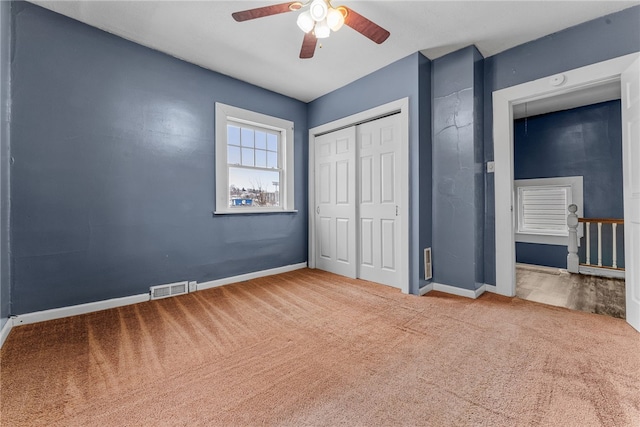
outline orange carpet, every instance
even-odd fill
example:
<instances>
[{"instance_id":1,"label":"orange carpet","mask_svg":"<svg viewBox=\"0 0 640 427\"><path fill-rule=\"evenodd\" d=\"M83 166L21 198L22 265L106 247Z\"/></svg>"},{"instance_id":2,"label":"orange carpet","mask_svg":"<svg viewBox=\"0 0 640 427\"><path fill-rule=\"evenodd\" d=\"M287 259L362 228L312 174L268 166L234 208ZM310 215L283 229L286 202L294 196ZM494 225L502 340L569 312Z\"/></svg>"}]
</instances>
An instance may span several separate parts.
<instances>
[{"instance_id":1,"label":"orange carpet","mask_svg":"<svg viewBox=\"0 0 640 427\"><path fill-rule=\"evenodd\" d=\"M190 294L63 319L13 328L0 354L0 425L5 426L367 426L640 426L640 334L619 319L486 294L475 301L434 292L422 297L408 296L388 287L307 269Z\"/></svg>"}]
</instances>

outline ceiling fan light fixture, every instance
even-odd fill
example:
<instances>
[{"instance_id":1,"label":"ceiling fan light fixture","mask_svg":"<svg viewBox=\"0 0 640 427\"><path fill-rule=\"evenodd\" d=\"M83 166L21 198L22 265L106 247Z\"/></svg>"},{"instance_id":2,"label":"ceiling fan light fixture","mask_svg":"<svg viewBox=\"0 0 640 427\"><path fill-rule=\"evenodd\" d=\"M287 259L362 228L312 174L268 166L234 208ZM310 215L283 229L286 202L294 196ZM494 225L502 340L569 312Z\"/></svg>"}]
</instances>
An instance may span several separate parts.
<instances>
[{"instance_id":1,"label":"ceiling fan light fixture","mask_svg":"<svg viewBox=\"0 0 640 427\"><path fill-rule=\"evenodd\" d=\"M235 12L230 15L236 22L241 22L300 10L296 21L299 28L305 33L299 59L306 59L312 58L318 43L318 38L328 38L332 31L338 31L345 24L377 44L383 43L390 35L389 31L351 9L344 6L333 7L331 0L289 0L288 3L274 4ZM308 10L302 11L303 8Z\"/></svg>"},{"instance_id":2,"label":"ceiling fan light fixture","mask_svg":"<svg viewBox=\"0 0 640 427\"><path fill-rule=\"evenodd\" d=\"M325 0L314 0L311 4L309 8L309 12L311 17L317 22L323 21L326 17L328 12L328 6Z\"/></svg>"},{"instance_id":3,"label":"ceiling fan light fixture","mask_svg":"<svg viewBox=\"0 0 640 427\"><path fill-rule=\"evenodd\" d=\"M316 38L326 38L330 36L331 29L330 28L327 24L327 20L323 20L321 21L316 23L314 33L315 31L315 34Z\"/></svg>"},{"instance_id":4,"label":"ceiling fan light fixture","mask_svg":"<svg viewBox=\"0 0 640 427\"><path fill-rule=\"evenodd\" d=\"M332 31L337 31L343 26L344 22L344 16L339 9L330 8L327 13L327 17L326 18L327 24Z\"/></svg>"},{"instance_id":5,"label":"ceiling fan light fixture","mask_svg":"<svg viewBox=\"0 0 640 427\"><path fill-rule=\"evenodd\" d=\"M297 19L297 25L303 32L308 33L314 28L315 22L308 10L301 13L300 13Z\"/></svg>"}]
</instances>

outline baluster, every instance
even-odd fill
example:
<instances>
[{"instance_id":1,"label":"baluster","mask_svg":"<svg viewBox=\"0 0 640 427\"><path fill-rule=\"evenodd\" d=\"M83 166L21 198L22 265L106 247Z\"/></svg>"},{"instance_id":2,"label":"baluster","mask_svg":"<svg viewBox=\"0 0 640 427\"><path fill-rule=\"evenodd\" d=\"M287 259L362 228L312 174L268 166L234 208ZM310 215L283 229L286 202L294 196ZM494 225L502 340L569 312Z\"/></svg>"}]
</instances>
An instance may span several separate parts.
<instances>
[{"instance_id":1,"label":"baluster","mask_svg":"<svg viewBox=\"0 0 640 427\"><path fill-rule=\"evenodd\" d=\"M613 237L612 241L613 246L612 257L612 266L613 268L617 268L617 250L616 237L617 225L616 223L612 223L612 229Z\"/></svg>"},{"instance_id":2,"label":"baluster","mask_svg":"<svg viewBox=\"0 0 640 427\"><path fill-rule=\"evenodd\" d=\"M585 224L586 230L586 263L587 265L591 265L590 244L590 222L586 222Z\"/></svg>"},{"instance_id":3,"label":"baluster","mask_svg":"<svg viewBox=\"0 0 640 427\"><path fill-rule=\"evenodd\" d=\"M602 267L602 236L601 232L602 228L602 224L603 223L599 222L597 223L598 229L598 267Z\"/></svg>"},{"instance_id":4,"label":"baluster","mask_svg":"<svg viewBox=\"0 0 640 427\"><path fill-rule=\"evenodd\" d=\"M576 213L578 207L574 204L567 206L570 213L567 217L568 233L568 244L567 267L567 271L571 273L578 273L579 270L577 227L579 222Z\"/></svg>"}]
</instances>

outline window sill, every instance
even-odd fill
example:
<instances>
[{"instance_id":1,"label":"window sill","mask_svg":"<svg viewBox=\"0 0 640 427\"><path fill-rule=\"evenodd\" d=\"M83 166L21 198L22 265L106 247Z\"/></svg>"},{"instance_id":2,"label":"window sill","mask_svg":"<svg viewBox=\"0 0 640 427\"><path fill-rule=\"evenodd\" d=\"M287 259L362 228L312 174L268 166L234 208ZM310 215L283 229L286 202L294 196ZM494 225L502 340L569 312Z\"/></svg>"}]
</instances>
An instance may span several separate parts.
<instances>
[{"instance_id":1,"label":"window sill","mask_svg":"<svg viewBox=\"0 0 640 427\"><path fill-rule=\"evenodd\" d=\"M568 246L568 236L548 235L537 234L515 233L515 242L529 243L544 244L553 245Z\"/></svg>"},{"instance_id":2,"label":"window sill","mask_svg":"<svg viewBox=\"0 0 640 427\"><path fill-rule=\"evenodd\" d=\"M289 214L299 212L295 209L291 210L275 209L277 210L269 209L241 209L243 210L231 211L213 211L213 215L234 215L257 214L276 214L280 213Z\"/></svg>"}]
</instances>

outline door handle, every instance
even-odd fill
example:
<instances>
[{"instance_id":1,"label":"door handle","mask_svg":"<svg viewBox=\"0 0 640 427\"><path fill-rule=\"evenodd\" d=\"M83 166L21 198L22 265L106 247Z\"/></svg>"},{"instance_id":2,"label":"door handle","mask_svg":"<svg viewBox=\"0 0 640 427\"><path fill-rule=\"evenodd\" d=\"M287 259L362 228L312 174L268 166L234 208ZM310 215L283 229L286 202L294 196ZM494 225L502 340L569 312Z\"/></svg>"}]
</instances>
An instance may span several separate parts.
<instances>
[{"instance_id":1,"label":"door handle","mask_svg":"<svg viewBox=\"0 0 640 427\"><path fill-rule=\"evenodd\" d=\"M320 208L318 205L316 209L317 214L321 213L320 212Z\"/></svg>"}]
</instances>

